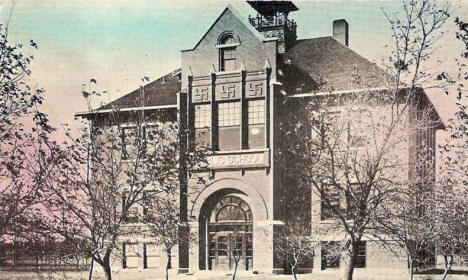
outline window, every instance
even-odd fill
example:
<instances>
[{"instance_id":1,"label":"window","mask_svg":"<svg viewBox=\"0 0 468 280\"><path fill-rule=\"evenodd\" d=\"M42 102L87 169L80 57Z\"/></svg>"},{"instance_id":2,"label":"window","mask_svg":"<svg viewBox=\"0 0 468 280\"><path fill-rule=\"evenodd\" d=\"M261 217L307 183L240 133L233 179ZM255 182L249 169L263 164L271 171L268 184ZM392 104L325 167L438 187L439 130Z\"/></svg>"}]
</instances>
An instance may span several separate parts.
<instances>
[{"instance_id":1,"label":"window","mask_svg":"<svg viewBox=\"0 0 468 280\"><path fill-rule=\"evenodd\" d=\"M219 127L238 126L240 125L240 102L226 102L222 103L218 103L218 123Z\"/></svg>"},{"instance_id":2,"label":"window","mask_svg":"<svg viewBox=\"0 0 468 280\"><path fill-rule=\"evenodd\" d=\"M347 126L347 128L348 144L350 148L356 148L364 146L367 142L367 139L364 133L362 125L362 121L356 119L355 123L350 122L352 121L348 121Z\"/></svg>"},{"instance_id":3,"label":"window","mask_svg":"<svg viewBox=\"0 0 468 280\"><path fill-rule=\"evenodd\" d=\"M156 192L155 191L145 190L143 193L142 205L143 215L146 220L150 219L153 216L154 204L156 200L155 196L156 194Z\"/></svg>"},{"instance_id":4,"label":"window","mask_svg":"<svg viewBox=\"0 0 468 280\"><path fill-rule=\"evenodd\" d=\"M122 149L122 159L126 160L129 159L135 159L137 156L141 158L145 157L145 154L152 151L147 151L148 143L154 142L157 137L157 125L139 125L141 126L124 127L121 129Z\"/></svg>"},{"instance_id":5,"label":"window","mask_svg":"<svg viewBox=\"0 0 468 280\"><path fill-rule=\"evenodd\" d=\"M236 42L235 38L231 35L227 35L220 41L221 45L226 45L226 47L222 47L220 50L220 71L229 71L236 70L236 47L232 47L232 45L236 43Z\"/></svg>"},{"instance_id":6,"label":"window","mask_svg":"<svg viewBox=\"0 0 468 280\"><path fill-rule=\"evenodd\" d=\"M337 215L334 210L335 208L335 210L340 208L341 197L339 188L336 186L330 186L332 185L324 187L324 194L322 198L321 196L321 220L329 220L338 219Z\"/></svg>"},{"instance_id":7,"label":"window","mask_svg":"<svg viewBox=\"0 0 468 280\"><path fill-rule=\"evenodd\" d=\"M195 106L195 128L209 128L211 125L211 108L210 104L198 104L196 105Z\"/></svg>"},{"instance_id":8,"label":"window","mask_svg":"<svg viewBox=\"0 0 468 280\"><path fill-rule=\"evenodd\" d=\"M139 263L139 259L141 256L139 252L139 244L135 243L123 243L122 250L122 267L125 268L137 268Z\"/></svg>"},{"instance_id":9,"label":"window","mask_svg":"<svg viewBox=\"0 0 468 280\"><path fill-rule=\"evenodd\" d=\"M211 134L210 136L211 118L211 104L197 104L194 108L195 119L194 120L195 132L195 136L197 145L202 146L208 147L211 141L210 140Z\"/></svg>"},{"instance_id":10,"label":"window","mask_svg":"<svg viewBox=\"0 0 468 280\"><path fill-rule=\"evenodd\" d=\"M143 243L143 267L146 268L156 268L160 266L160 250L159 246L155 243Z\"/></svg>"},{"instance_id":11,"label":"window","mask_svg":"<svg viewBox=\"0 0 468 280\"><path fill-rule=\"evenodd\" d=\"M248 101L248 149L262 148L266 147L265 146L265 100L264 99L260 100L254 100Z\"/></svg>"},{"instance_id":12,"label":"window","mask_svg":"<svg viewBox=\"0 0 468 280\"><path fill-rule=\"evenodd\" d=\"M234 102L224 102L218 103L218 137L219 150L236 150L240 149L240 123L241 119L240 110L240 104L239 100Z\"/></svg>"},{"instance_id":13,"label":"window","mask_svg":"<svg viewBox=\"0 0 468 280\"><path fill-rule=\"evenodd\" d=\"M366 266L366 242L364 241L360 241L358 245L358 250L355 264L355 268L365 268Z\"/></svg>"},{"instance_id":14,"label":"window","mask_svg":"<svg viewBox=\"0 0 468 280\"><path fill-rule=\"evenodd\" d=\"M135 127L125 127L121 129L122 147L122 159L128 159L131 157L135 156L137 152L137 148L135 141L137 133L137 128Z\"/></svg>"},{"instance_id":15,"label":"window","mask_svg":"<svg viewBox=\"0 0 468 280\"><path fill-rule=\"evenodd\" d=\"M236 53L235 55L236 50L235 47L231 47L233 48L227 48L221 49L221 65L220 70L223 71L231 71L236 70Z\"/></svg>"},{"instance_id":16,"label":"window","mask_svg":"<svg viewBox=\"0 0 468 280\"><path fill-rule=\"evenodd\" d=\"M331 268L339 268L340 262L340 249L339 242L334 241L331 241L327 242L321 242L321 269L323 270Z\"/></svg>"},{"instance_id":17,"label":"window","mask_svg":"<svg viewBox=\"0 0 468 280\"><path fill-rule=\"evenodd\" d=\"M228 35L226 36L221 40L221 44L225 45L234 44L236 43L236 41L232 35Z\"/></svg>"},{"instance_id":18,"label":"window","mask_svg":"<svg viewBox=\"0 0 468 280\"><path fill-rule=\"evenodd\" d=\"M122 218L125 223L134 223L138 222L138 206L135 205L126 209L127 196L128 195L124 193L122 199L122 211L124 214Z\"/></svg>"},{"instance_id":19,"label":"window","mask_svg":"<svg viewBox=\"0 0 468 280\"><path fill-rule=\"evenodd\" d=\"M338 111L330 111L323 114L322 118L319 118L312 129L312 136L316 141L317 145L321 144L322 146L327 143L334 143L337 139L342 141L343 148L358 148L367 144L368 140L365 131L365 125L364 120L369 118L369 116L363 114L367 111L358 112L358 114L348 114Z\"/></svg>"}]
</instances>

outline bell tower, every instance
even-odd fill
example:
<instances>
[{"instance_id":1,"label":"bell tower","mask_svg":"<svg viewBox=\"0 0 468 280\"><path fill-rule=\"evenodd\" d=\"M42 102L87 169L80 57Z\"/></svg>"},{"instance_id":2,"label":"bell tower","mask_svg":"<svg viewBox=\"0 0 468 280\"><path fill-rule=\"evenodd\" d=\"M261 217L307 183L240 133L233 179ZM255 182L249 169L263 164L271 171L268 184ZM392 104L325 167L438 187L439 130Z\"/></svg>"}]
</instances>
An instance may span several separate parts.
<instances>
[{"instance_id":1,"label":"bell tower","mask_svg":"<svg viewBox=\"0 0 468 280\"><path fill-rule=\"evenodd\" d=\"M284 53L289 47L293 45L297 38L297 31L296 33L297 26L295 21L288 19L289 13L299 10L295 4L291 1L264 1L259 0L255 1L247 1L257 12L257 16L249 16L249 22L260 32L267 38L278 37L278 49L279 53Z\"/></svg>"}]
</instances>

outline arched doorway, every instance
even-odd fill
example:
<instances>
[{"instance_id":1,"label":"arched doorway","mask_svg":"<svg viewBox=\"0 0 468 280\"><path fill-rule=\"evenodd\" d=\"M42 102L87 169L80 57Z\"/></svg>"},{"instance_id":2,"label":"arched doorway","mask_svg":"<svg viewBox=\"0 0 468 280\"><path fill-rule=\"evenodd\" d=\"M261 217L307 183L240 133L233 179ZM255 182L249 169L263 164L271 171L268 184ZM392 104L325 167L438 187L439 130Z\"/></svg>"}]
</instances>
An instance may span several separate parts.
<instances>
[{"instance_id":1,"label":"arched doorway","mask_svg":"<svg viewBox=\"0 0 468 280\"><path fill-rule=\"evenodd\" d=\"M253 264L253 255L252 248L253 238L252 234L253 226L252 220L253 220L251 208L242 198L241 194L228 194L217 198L210 208L206 216L205 224L206 232L206 253L207 269L212 270L233 270L237 261L238 269L245 270L251 269Z\"/></svg>"}]
</instances>

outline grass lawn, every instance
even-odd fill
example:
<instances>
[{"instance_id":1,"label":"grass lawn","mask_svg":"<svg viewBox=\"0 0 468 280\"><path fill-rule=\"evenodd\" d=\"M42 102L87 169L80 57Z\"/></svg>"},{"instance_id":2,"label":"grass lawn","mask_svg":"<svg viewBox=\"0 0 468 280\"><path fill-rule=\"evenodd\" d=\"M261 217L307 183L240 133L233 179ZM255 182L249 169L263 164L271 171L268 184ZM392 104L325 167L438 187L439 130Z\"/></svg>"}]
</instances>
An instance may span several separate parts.
<instances>
[{"instance_id":1,"label":"grass lawn","mask_svg":"<svg viewBox=\"0 0 468 280\"><path fill-rule=\"evenodd\" d=\"M54 273L44 272L39 273L31 272L9 271L0 271L0 280L81 280L88 280L88 271L74 272L58 272ZM123 270L113 273L113 280L161 280L165 279L165 275L163 271L155 270ZM176 271L171 271L169 279L178 280L228 280L232 279L232 274L223 272L200 271L193 274L185 275L177 274ZM395 271L388 271L382 270L371 274L361 273L355 273L354 280L406 280L410 277L401 273L395 273ZM292 275L253 274L250 272L240 271L235 279L240 280L249 279L268 280L280 280L293 279ZM321 272L317 273L297 275L299 280L338 280L342 274L336 272ZM430 271L426 271L422 274L416 275L415 280L439 280L443 271L434 269ZM448 280L468 280L468 271L455 270L453 274L449 275ZM104 280L102 273L96 272L92 275L94 280Z\"/></svg>"}]
</instances>

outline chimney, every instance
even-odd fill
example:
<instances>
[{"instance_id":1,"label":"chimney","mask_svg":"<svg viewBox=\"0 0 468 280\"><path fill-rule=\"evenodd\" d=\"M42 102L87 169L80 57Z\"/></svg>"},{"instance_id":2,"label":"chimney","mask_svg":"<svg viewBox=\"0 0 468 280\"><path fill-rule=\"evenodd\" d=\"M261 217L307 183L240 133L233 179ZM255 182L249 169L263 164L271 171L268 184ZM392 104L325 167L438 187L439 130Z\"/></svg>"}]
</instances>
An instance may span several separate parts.
<instances>
[{"instance_id":1,"label":"chimney","mask_svg":"<svg viewBox=\"0 0 468 280\"><path fill-rule=\"evenodd\" d=\"M333 22L333 38L344 45L347 46L349 45L349 26L346 20L344 19L339 19L334 21Z\"/></svg>"}]
</instances>

